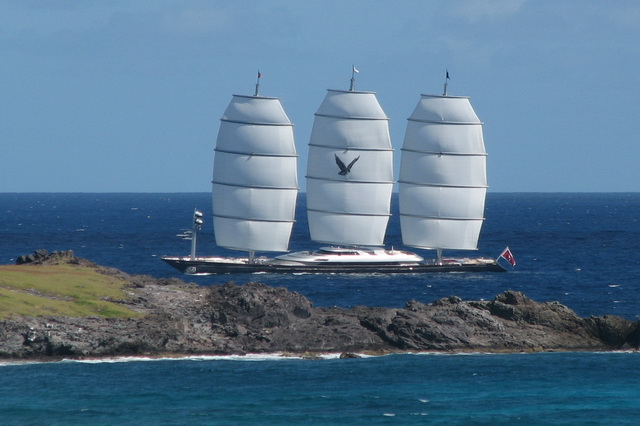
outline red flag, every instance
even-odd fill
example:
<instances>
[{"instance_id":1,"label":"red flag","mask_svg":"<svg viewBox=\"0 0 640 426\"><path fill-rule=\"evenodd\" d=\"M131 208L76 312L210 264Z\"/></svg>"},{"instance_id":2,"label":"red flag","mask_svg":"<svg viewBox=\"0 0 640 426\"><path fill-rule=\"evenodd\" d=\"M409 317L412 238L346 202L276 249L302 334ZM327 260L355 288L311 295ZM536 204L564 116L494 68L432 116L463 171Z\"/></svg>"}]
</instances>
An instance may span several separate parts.
<instances>
[{"instance_id":1,"label":"red flag","mask_svg":"<svg viewBox=\"0 0 640 426\"><path fill-rule=\"evenodd\" d=\"M508 246L501 254L500 256L509 262L513 268L516 264L516 261Z\"/></svg>"},{"instance_id":2,"label":"red flag","mask_svg":"<svg viewBox=\"0 0 640 426\"><path fill-rule=\"evenodd\" d=\"M258 70L257 78L260 79L262 75L261 74Z\"/></svg>"}]
</instances>

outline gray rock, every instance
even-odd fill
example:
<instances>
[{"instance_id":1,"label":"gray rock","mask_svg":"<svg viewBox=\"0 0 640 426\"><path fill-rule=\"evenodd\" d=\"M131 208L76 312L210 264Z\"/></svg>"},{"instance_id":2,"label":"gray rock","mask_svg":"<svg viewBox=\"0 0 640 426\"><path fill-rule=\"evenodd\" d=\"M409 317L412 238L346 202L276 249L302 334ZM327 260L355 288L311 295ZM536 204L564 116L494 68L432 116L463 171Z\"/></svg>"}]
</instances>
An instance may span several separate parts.
<instances>
[{"instance_id":1,"label":"gray rock","mask_svg":"<svg viewBox=\"0 0 640 426\"><path fill-rule=\"evenodd\" d=\"M518 292L506 291L491 301L465 301L455 296L437 300L429 304L412 300L402 309L372 307L336 308L316 308L302 295L285 289L252 282L241 285L230 283L218 286L201 287L174 279L157 279L147 276L132 276L112 268L103 268L64 252L52 255L34 254L29 262L74 262L96 268L101 272L126 281L130 299L117 302L143 314L141 318L123 319L56 317L25 317L0 320L0 357L58 359L64 357L95 357L125 355L194 354L235 354L276 352L306 354L307 358L323 352L343 353L345 357L364 352L379 353L410 351L488 351L492 352L638 349L640 337L640 323L613 316L581 318L568 308L556 302L537 303Z\"/></svg>"}]
</instances>

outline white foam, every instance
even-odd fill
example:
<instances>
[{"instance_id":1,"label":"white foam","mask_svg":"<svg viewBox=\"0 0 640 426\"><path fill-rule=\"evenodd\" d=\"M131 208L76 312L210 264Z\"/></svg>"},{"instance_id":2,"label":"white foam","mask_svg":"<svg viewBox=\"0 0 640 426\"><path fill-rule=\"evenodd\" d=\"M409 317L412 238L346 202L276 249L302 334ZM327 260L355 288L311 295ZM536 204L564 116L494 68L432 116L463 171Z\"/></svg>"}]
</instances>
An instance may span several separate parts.
<instances>
[{"instance_id":1,"label":"white foam","mask_svg":"<svg viewBox=\"0 0 640 426\"><path fill-rule=\"evenodd\" d=\"M130 356L76 359L64 359L60 361L52 361L10 360L0 361L0 367L9 366L37 364L45 364L58 362L65 363L79 363L90 364L113 363L140 362L167 361L227 361L248 362L302 360L334 360L340 358L341 353L328 353L304 355L278 352L280 353L233 355L203 355L181 356ZM484 356L488 355L497 356L505 356L520 355L525 356L539 354L553 354L558 352L521 352L515 353L471 352L456 353L444 352L406 352L402 353L392 353L376 355L353 353L359 357L365 359L397 355L402 356ZM611 354L616 353L640 354L637 350L621 350L619 351L576 351L575 353ZM429 402L429 400L418 399L422 402ZM571 353L575 351L566 351L565 353Z\"/></svg>"},{"instance_id":2,"label":"white foam","mask_svg":"<svg viewBox=\"0 0 640 426\"><path fill-rule=\"evenodd\" d=\"M98 358L76 359L64 359L60 362L86 363L87 364L136 362L163 361L233 361L245 362L268 361L305 360L313 359L328 360L340 358L341 353L329 353L305 355L284 353L261 354L229 355L205 355L158 357L151 356L147 357L134 357L130 356ZM375 357L375 355L355 354L362 358L366 358Z\"/></svg>"},{"instance_id":3,"label":"white foam","mask_svg":"<svg viewBox=\"0 0 640 426\"><path fill-rule=\"evenodd\" d=\"M16 361L1 361L0 363L0 367L12 366L25 365L31 365L48 363L45 361L28 361L18 360Z\"/></svg>"}]
</instances>

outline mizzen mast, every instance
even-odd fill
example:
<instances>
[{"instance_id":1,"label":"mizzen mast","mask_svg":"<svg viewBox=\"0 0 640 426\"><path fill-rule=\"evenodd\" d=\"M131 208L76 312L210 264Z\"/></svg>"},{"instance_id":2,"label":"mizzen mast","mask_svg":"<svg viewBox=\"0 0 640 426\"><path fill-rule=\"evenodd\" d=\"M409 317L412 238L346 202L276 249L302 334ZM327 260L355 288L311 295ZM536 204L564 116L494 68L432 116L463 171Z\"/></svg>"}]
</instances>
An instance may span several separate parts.
<instances>
[{"instance_id":1,"label":"mizzen mast","mask_svg":"<svg viewBox=\"0 0 640 426\"><path fill-rule=\"evenodd\" d=\"M443 96L447 96L448 85L448 81L450 78L448 71L447 69L446 72L446 73L444 85Z\"/></svg>"}]
</instances>

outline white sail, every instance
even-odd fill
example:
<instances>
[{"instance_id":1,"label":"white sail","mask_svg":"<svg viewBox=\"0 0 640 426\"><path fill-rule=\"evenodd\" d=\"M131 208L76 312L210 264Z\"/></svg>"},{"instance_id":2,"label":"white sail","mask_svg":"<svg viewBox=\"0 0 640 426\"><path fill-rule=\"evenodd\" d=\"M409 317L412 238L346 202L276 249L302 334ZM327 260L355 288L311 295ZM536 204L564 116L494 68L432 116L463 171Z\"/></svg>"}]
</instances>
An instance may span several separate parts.
<instances>
[{"instance_id":1,"label":"white sail","mask_svg":"<svg viewBox=\"0 0 640 426\"><path fill-rule=\"evenodd\" d=\"M399 206L403 243L408 246L431 249L476 249L480 231L484 218L484 206L487 186L486 167L486 153L483 139L482 126L467 97L423 95L408 121L402 152L399 182Z\"/></svg>"},{"instance_id":2,"label":"white sail","mask_svg":"<svg viewBox=\"0 0 640 426\"><path fill-rule=\"evenodd\" d=\"M384 237L390 213L390 202L393 185L393 153L391 145L387 117L378 102L374 92L329 90L324 100L316 113L310 140L307 175L307 210L311 238L315 241L330 244L379 246L384 244Z\"/></svg>"},{"instance_id":3,"label":"white sail","mask_svg":"<svg viewBox=\"0 0 640 426\"><path fill-rule=\"evenodd\" d=\"M213 178L213 203L214 231L217 245L228 248L252 252L257 251L287 251L295 214L295 207L298 190L297 173L297 160L292 125L277 98L234 95L221 120L215 152Z\"/></svg>"}]
</instances>

